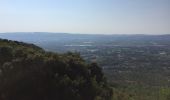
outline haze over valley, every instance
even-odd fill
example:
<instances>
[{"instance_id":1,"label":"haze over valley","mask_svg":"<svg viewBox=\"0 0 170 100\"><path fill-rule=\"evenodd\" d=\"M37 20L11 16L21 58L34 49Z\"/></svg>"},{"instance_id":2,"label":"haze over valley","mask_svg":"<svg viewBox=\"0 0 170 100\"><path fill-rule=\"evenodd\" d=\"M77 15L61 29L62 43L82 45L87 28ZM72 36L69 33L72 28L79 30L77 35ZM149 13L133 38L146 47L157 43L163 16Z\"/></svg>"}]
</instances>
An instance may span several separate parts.
<instances>
[{"instance_id":1,"label":"haze over valley","mask_svg":"<svg viewBox=\"0 0 170 100\"><path fill-rule=\"evenodd\" d=\"M170 100L170 0L0 0L0 100Z\"/></svg>"}]
</instances>

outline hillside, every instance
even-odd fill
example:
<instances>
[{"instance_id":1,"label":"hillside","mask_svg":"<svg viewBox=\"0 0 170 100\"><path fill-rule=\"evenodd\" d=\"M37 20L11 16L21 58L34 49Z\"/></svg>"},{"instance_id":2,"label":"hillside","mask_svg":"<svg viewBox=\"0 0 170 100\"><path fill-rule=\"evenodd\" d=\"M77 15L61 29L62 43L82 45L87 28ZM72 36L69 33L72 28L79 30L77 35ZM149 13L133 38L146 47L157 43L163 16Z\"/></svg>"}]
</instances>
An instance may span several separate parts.
<instances>
[{"instance_id":1,"label":"hillside","mask_svg":"<svg viewBox=\"0 0 170 100\"><path fill-rule=\"evenodd\" d=\"M112 91L107 84L106 79L105 79L101 69L96 63L88 64L81 58L79 54L73 53L58 54L50 52L47 52L40 48L32 44L28 44L20 42L0 39L0 100L111 100Z\"/></svg>"},{"instance_id":2,"label":"hillside","mask_svg":"<svg viewBox=\"0 0 170 100\"><path fill-rule=\"evenodd\" d=\"M68 57L70 60L70 55L74 55L74 57L79 58L83 61L80 62L88 66L91 64L84 63L86 62L89 63L95 61L101 67L98 69L102 68L104 75L107 79L108 84L112 87L113 96L113 100L170 100L170 67L170 35L109 35L92 35L82 34L46 33L35 33L1 33L0 38L8 39L13 40L18 40L14 41L1 40L0 46L6 47L11 50L12 48L13 57L17 56L17 59L30 58L38 57L40 58L35 58L38 62L42 55L43 57L43 63L53 55L57 55L56 59L65 59L64 62L68 63ZM26 44L21 42L16 41L21 41L28 43L34 43L32 44ZM73 52L79 52L79 54L75 53L66 53L70 51ZM57 54L51 53L45 51L57 52ZM4 57L3 57L3 59L8 59ZM38 47L44 48L42 49ZM8 60L11 56L9 56ZM85 62L82 59L83 58Z\"/></svg>"}]
</instances>

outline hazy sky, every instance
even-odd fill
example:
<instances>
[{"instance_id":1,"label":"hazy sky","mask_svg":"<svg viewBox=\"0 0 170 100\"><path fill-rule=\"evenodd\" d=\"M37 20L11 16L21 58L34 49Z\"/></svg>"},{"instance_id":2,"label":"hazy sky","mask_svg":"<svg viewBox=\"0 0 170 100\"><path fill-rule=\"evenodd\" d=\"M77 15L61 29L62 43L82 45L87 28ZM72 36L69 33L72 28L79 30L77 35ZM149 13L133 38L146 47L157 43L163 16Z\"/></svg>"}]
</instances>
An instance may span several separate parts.
<instances>
[{"instance_id":1,"label":"hazy sky","mask_svg":"<svg viewBox=\"0 0 170 100\"><path fill-rule=\"evenodd\" d=\"M0 0L0 32L58 32L79 33L83 33L116 34L170 34L170 0Z\"/></svg>"}]
</instances>

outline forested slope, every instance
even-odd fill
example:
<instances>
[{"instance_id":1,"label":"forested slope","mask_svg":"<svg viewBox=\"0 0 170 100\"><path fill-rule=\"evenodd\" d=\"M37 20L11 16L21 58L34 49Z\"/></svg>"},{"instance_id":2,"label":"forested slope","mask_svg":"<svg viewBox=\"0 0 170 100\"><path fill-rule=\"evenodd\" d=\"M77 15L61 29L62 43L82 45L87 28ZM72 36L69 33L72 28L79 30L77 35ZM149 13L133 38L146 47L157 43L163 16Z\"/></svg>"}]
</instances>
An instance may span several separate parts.
<instances>
[{"instance_id":1,"label":"forested slope","mask_svg":"<svg viewBox=\"0 0 170 100\"><path fill-rule=\"evenodd\" d=\"M81 58L79 54L72 53L62 54L58 54L44 51L43 49L32 44L28 44L20 42L0 39L0 100L110 100L112 95L112 89L108 86L101 69L96 63L88 64Z\"/></svg>"}]
</instances>

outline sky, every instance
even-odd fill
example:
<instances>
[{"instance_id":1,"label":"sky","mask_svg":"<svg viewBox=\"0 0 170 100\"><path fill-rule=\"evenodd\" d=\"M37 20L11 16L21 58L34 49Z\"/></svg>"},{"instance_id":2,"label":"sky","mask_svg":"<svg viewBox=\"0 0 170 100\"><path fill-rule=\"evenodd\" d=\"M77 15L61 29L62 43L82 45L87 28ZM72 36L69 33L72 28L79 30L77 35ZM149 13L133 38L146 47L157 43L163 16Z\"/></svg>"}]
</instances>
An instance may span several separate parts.
<instances>
[{"instance_id":1,"label":"sky","mask_svg":"<svg viewBox=\"0 0 170 100\"><path fill-rule=\"evenodd\" d=\"M5 32L58 32L71 33L104 34L170 34L170 0L0 0L0 33Z\"/></svg>"}]
</instances>

